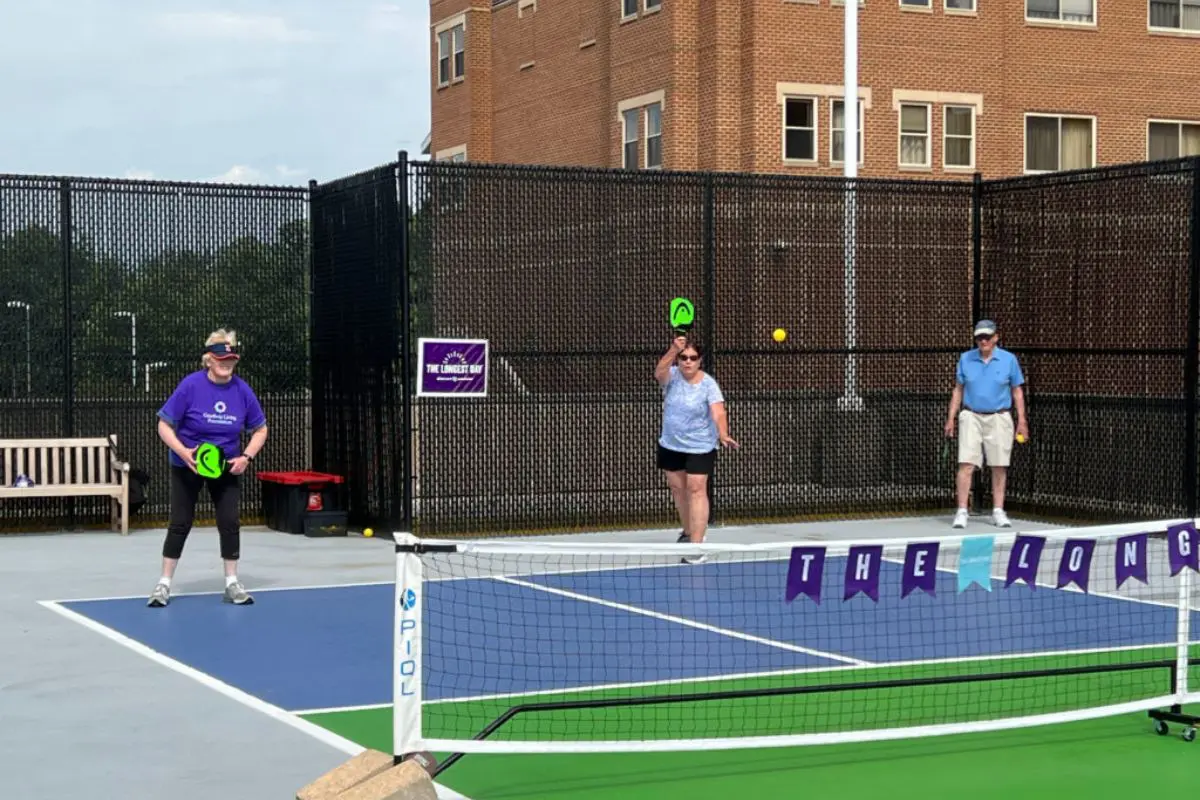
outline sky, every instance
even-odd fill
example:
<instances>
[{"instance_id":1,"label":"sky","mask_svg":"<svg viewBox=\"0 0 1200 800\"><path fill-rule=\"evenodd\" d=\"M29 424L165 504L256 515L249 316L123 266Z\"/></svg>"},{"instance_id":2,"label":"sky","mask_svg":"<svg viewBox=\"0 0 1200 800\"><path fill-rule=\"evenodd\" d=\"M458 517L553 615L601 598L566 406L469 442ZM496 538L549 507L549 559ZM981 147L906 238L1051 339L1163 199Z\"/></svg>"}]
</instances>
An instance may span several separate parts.
<instances>
[{"instance_id":1,"label":"sky","mask_svg":"<svg viewBox=\"0 0 1200 800\"><path fill-rule=\"evenodd\" d=\"M324 181L392 161L403 148L417 159L430 124L429 7L427 0L89 0L40 0L0 3L0 173L301 185L312 179Z\"/></svg>"}]
</instances>

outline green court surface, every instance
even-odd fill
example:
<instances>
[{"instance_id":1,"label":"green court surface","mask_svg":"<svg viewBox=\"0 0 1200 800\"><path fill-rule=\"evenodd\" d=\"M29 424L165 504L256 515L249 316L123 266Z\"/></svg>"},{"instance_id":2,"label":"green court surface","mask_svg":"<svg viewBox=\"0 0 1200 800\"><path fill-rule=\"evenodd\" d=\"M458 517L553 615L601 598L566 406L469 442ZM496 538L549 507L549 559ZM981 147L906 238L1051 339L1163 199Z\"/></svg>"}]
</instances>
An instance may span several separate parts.
<instances>
[{"instance_id":1,"label":"green court surface","mask_svg":"<svg viewBox=\"0 0 1200 800\"><path fill-rule=\"evenodd\" d=\"M436 779L473 800L498 798L597 799L772 797L903 798L1124 797L1136 794L1192 791L1196 786L1200 743L1181 740L1182 725L1172 724L1169 736L1158 736L1145 711L1098 719L1010 730L879 742L760 749L606 754L466 755ZM982 717L1045 713L1135 700L1170 693L1169 669L1156 668L968 683L936 683L918 686L566 711L545 711L519 715L490 738L554 737L568 740L762 735L842 730L848 726L875 727L959 722ZM787 676L791 686L1049 669L1170 659L1174 652L1167 648L989 661L986 665L957 663L809 672ZM676 685L523 696L517 699L427 703L423 709L426 736L468 738L515 702L540 702L698 690L700 684ZM307 714L305 718L366 747L392 752L391 707ZM724 691L781 685L781 677L708 682L701 690ZM1200 676L1200 667L1188 669L1191 686Z\"/></svg>"}]
</instances>

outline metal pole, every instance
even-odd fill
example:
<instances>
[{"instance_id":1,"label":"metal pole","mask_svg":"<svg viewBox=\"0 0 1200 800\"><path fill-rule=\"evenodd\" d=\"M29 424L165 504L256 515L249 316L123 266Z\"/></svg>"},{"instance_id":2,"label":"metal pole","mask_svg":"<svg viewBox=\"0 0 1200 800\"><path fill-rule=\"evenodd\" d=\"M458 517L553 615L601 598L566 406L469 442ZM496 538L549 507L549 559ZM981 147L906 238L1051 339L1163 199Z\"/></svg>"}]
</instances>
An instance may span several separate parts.
<instances>
[{"instance_id":1,"label":"metal pole","mask_svg":"<svg viewBox=\"0 0 1200 800\"><path fill-rule=\"evenodd\" d=\"M858 393L856 356L853 351L857 344L856 271L857 234L856 189L858 144L858 0L844 0L844 174L846 181L844 220L844 285L845 344L847 351L844 379L844 394L839 400L839 407L844 410L863 410L863 400Z\"/></svg>"},{"instance_id":2,"label":"metal pole","mask_svg":"<svg viewBox=\"0 0 1200 800\"><path fill-rule=\"evenodd\" d=\"M7 302L7 307L15 309L19 308L24 310L26 319L26 363L27 385L26 392L29 397L31 394L31 307L29 303L19 300L15 300Z\"/></svg>"},{"instance_id":3,"label":"metal pole","mask_svg":"<svg viewBox=\"0 0 1200 800\"><path fill-rule=\"evenodd\" d=\"M136 313L127 311L114 312L114 316L119 317L126 317L130 319L131 323L131 385L136 391L137 379L137 360Z\"/></svg>"}]
</instances>

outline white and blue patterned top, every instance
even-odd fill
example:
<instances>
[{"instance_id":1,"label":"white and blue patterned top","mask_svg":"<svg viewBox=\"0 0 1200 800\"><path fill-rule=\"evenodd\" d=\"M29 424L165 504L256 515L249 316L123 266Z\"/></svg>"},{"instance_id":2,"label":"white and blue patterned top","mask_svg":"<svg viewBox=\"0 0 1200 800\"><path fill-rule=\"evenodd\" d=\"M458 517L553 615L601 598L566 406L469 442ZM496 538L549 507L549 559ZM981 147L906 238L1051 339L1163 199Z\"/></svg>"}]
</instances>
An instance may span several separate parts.
<instances>
[{"instance_id":1,"label":"white and blue patterned top","mask_svg":"<svg viewBox=\"0 0 1200 800\"><path fill-rule=\"evenodd\" d=\"M698 383L692 385L680 373L677 366L671 365L669 380L661 387L664 396L662 429L659 444L671 450L688 453L707 453L717 448L719 441L718 431L711 412L711 404L725 401L722 392L716 380L706 373Z\"/></svg>"}]
</instances>

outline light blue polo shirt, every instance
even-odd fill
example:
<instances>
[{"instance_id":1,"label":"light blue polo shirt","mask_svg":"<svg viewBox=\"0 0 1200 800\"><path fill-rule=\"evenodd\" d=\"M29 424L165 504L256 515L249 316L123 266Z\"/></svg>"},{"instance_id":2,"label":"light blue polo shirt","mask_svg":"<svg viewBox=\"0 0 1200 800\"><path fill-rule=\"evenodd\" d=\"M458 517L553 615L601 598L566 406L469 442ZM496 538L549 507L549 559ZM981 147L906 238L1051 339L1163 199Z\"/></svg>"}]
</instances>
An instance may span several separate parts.
<instances>
[{"instance_id":1,"label":"light blue polo shirt","mask_svg":"<svg viewBox=\"0 0 1200 800\"><path fill-rule=\"evenodd\" d=\"M970 410L983 413L1010 409L1012 404L1011 389L1023 385L1025 381L1016 356L1003 348L995 347L990 360L986 364L977 348L967 351L960 356L956 372L957 384L964 386L963 405Z\"/></svg>"}]
</instances>

